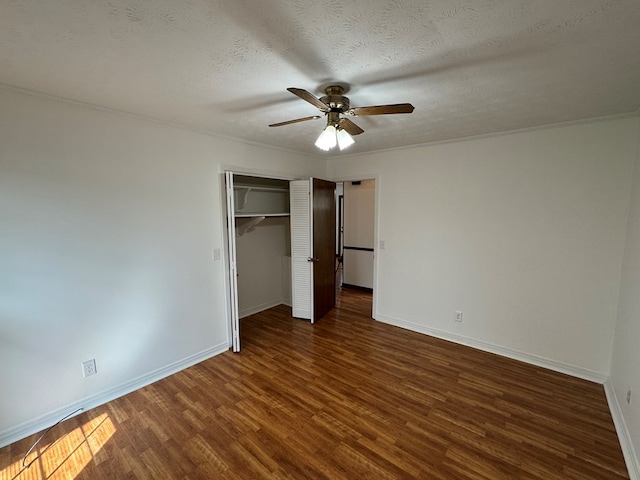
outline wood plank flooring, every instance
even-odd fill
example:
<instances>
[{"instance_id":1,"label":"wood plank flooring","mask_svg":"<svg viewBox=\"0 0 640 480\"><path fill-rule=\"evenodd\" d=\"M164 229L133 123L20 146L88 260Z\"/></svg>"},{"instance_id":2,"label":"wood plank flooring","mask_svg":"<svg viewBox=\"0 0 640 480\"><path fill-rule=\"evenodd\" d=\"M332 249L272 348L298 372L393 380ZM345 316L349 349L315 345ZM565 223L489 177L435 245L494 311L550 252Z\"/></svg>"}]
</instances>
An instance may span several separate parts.
<instances>
[{"instance_id":1,"label":"wood plank flooring","mask_svg":"<svg viewBox=\"0 0 640 480\"><path fill-rule=\"evenodd\" d=\"M314 326L291 318L289 308L280 306L242 320L243 351L239 354L225 353L93 410L72 418L52 430L27 460L33 464L22 471L21 460L37 434L0 450L0 479L54 479L376 479L485 480L508 479L549 480L569 479L592 480L629 479L602 386L370 320L371 294L346 290L339 295L339 305Z\"/></svg>"}]
</instances>

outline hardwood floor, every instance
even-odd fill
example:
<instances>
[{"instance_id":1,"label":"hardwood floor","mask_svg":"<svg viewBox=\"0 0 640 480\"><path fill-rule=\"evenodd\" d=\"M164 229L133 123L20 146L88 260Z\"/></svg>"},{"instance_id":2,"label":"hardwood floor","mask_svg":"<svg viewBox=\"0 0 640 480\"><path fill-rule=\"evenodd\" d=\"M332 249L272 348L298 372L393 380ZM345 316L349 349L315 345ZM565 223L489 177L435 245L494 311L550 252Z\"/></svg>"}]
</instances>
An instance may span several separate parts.
<instances>
[{"instance_id":1,"label":"hardwood floor","mask_svg":"<svg viewBox=\"0 0 640 480\"><path fill-rule=\"evenodd\" d=\"M37 434L0 450L0 479L9 479L285 479L541 479L629 479L602 386L373 321L370 294L346 290L338 297L339 305L315 325L290 318L288 307L280 306L242 320L243 353L225 353L63 423L51 431L27 460L32 467L21 471L22 458Z\"/></svg>"}]
</instances>

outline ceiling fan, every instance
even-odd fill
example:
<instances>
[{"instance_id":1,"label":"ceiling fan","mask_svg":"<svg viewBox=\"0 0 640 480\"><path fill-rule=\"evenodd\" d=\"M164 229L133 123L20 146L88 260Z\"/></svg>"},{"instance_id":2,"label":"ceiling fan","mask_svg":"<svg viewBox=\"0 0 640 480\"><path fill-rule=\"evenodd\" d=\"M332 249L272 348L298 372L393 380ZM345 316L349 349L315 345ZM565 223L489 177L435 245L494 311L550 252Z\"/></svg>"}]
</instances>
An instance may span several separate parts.
<instances>
[{"instance_id":1,"label":"ceiling fan","mask_svg":"<svg viewBox=\"0 0 640 480\"><path fill-rule=\"evenodd\" d=\"M359 116L391 114L412 113L415 108L410 103L394 104L351 108L349 98L345 96L346 87L342 85L331 85L324 88L325 96L318 98L304 89L294 88L287 88L288 91L318 108L324 114L305 117L272 124L268 127L277 127L319 118L327 116L327 125L316 142L316 147L327 151L338 144L341 150L354 143L352 136L361 134L365 131L348 118L341 117L341 115Z\"/></svg>"}]
</instances>

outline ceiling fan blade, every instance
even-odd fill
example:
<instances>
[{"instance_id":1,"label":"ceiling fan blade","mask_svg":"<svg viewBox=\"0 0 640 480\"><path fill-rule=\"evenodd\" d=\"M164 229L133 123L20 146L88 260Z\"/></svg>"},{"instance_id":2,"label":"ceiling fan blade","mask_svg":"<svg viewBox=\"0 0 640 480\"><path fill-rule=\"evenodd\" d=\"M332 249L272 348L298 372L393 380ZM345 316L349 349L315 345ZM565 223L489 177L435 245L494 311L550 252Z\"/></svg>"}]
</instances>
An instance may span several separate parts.
<instances>
[{"instance_id":1,"label":"ceiling fan blade","mask_svg":"<svg viewBox=\"0 0 640 480\"><path fill-rule=\"evenodd\" d=\"M321 118L324 116L320 115L314 115L316 116L312 116L286 121L273 124L270 124L269 127L277 127L286 125L300 122L310 120Z\"/></svg>"},{"instance_id":2,"label":"ceiling fan blade","mask_svg":"<svg viewBox=\"0 0 640 480\"><path fill-rule=\"evenodd\" d=\"M296 95L300 98L315 106L322 111L325 112L329 111L329 106L313 95L307 91L303 89L296 88L290 87L292 88L287 88L288 91Z\"/></svg>"},{"instance_id":3,"label":"ceiling fan blade","mask_svg":"<svg viewBox=\"0 0 640 480\"><path fill-rule=\"evenodd\" d=\"M339 122L339 126L351 135L358 135L364 132L364 130L350 120L346 118L342 118Z\"/></svg>"},{"instance_id":4,"label":"ceiling fan blade","mask_svg":"<svg viewBox=\"0 0 640 480\"><path fill-rule=\"evenodd\" d=\"M389 114L412 113L414 110L414 106L408 103L401 104L395 104L352 108L347 112L351 115L355 116L376 115Z\"/></svg>"}]
</instances>

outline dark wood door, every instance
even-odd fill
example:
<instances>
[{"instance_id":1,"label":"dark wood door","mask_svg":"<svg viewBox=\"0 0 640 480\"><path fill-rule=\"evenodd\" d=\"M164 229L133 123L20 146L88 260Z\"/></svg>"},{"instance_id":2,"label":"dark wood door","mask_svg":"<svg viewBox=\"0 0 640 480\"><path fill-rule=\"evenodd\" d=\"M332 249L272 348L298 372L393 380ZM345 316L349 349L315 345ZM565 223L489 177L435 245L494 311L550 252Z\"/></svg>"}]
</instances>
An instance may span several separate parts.
<instances>
[{"instance_id":1,"label":"dark wood door","mask_svg":"<svg viewBox=\"0 0 640 480\"><path fill-rule=\"evenodd\" d=\"M313 178L313 254L314 258L313 279L314 305L314 322L320 319L335 306L336 297L335 274L336 226L335 183Z\"/></svg>"}]
</instances>

